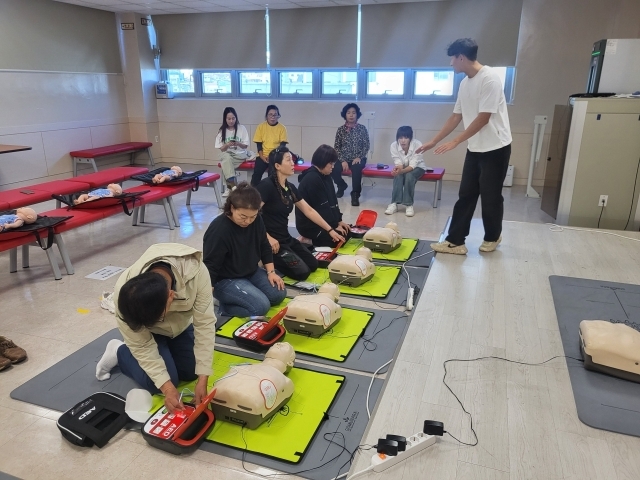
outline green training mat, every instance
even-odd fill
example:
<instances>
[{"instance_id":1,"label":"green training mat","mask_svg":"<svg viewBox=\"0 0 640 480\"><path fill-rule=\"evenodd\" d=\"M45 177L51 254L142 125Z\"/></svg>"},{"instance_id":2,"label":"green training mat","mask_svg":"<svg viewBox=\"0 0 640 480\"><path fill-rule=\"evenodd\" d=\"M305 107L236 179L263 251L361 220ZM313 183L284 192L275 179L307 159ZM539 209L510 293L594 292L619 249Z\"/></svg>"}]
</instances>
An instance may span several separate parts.
<instances>
[{"instance_id":1,"label":"green training mat","mask_svg":"<svg viewBox=\"0 0 640 480\"><path fill-rule=\"evenodd\" d=\"M409 239L405 238L399 247L393 251L386 254L372 251L374 259L404 262L410 258L418 243L419 239ZM338 251L339 254L354 254L357 249L364 245L363 240L352 238L347 241Z\"/></svg>"},{"instance_id":2,"label":"green training mat","mask_svg":"<svg viewBox=\"0 0 640 480\"><path fill-rule=\"evenodd\" d=\"M340 362L344 362L373 317L373 313L342 307L343 317L337 325L318 338L313 338L297 334L287 333L284 340L292 345L296 352L310 355ZM218 336L232 339L234 331L249 320L245 318L234 317L215 331ZM286 299L283 303L269 310L267 316L272 317L292 299Z\"/></svg>"},{"instance_id":3,"label":"green training mat","mask_svg":"<svg viewBox=\"0 0 640 480\"><path fill-rule=\"evenodd\" d=\"M292 397L282 410L254 431L233 423L217 420L211 433L207 436L207 440L234 448L264 455L292 463L298 463L302 458L335 398L344 381L344 376L323 373L294 367L287 376L293 381L295 389ZM230 354L215 350L213 364L214 374L209 379L209 392L213 387L214 382L228 372L230 366L245 363L261 363L255 359ZM163 397L157 394L153 399L152 411L163 404ZM180 385L179 390L187 387L193 390L196 381Z\"/></svg>"},{"instance_id":4,"label":"green training mat","mask_svg":"<svg viewBox=\"0 0 640 480\"><path fill-rule=\"evenodd\" d=\"M339 289L341 293L368 297L383 298L387 296L397 279L401 270L401 266L377 266L375 274L371 280L357 287L350 287L346 285L338 285ZM311 274L303 283L311 283L319 286L326 282L330 282L328 269L323 268L319 268ZM295 287L298 282L291 278L285 276L283 279L285 284Z\"/></svg>"}]
</instances>

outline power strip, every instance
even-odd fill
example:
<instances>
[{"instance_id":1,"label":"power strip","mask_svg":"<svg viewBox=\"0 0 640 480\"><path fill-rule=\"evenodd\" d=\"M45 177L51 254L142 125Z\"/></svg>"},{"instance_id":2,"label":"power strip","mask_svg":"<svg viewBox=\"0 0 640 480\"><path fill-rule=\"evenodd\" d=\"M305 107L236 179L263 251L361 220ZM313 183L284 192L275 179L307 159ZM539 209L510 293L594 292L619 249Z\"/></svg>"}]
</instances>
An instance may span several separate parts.
<instances>
[{"instance_id":1,"label":"power strip","mask_svg":"<svg viewBox=\"0 0 640 480\"><path fill-rule=\"evenodd\" d=\"M427 448L436 443L436 437L419 432L408 438L405 451L399 452L397 456L391 456L377 453L372 456L371 464L375 472L381 472L405 460L409 457Z\"/></svg>"},{"instance_id":2,"label":"power strip","mask_svg":"<svg viewBox=\"0 0 640 480\"><path fill-rule=\"evenodd\" d=\"M414 287L408 287L407 297L406 304L406 310L409 311L413 310L414 306L414 294L415 292Z\"/></svg>"}]
</instances>

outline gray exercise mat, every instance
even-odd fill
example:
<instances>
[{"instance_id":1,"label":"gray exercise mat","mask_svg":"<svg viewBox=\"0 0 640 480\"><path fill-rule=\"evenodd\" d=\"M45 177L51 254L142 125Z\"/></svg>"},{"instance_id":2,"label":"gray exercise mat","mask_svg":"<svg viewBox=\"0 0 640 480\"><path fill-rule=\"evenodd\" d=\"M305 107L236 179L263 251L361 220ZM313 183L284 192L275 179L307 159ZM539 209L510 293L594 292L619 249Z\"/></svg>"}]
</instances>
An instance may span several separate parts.
<instances>
[{"instance_id":1,"label":"gray exercise mat","mask_svg":"<svg viewBox=\"0 0 640 480\"><path fill-rule=\"evenodd\" d=\"M436 242L432 240L421 240L419 239L417 244L409 259L406 263L407 266L429 268L433 260L435 253L431 251L430 244ZM374 259L372 263L388 263L396 265L402 265L403 262L391 260ZM295 227L290 226L288 229L291 236L297 239L300 235ZM426 255L421 256L422 254Z\"/></svg>"},{"instance_id":2,"label":"gray exercise mat","mask_svg":"<svg viewBox=\"0 0 640 480\"><path fill-rule=\"evenodd\" d=\"M0 480L20 480L19 478L5 473L4 472L0 472Z\"/></svg>"},{"instance_id":3,"label":"gray exercise mat","mask_svg":"<svg viewBox=\"0 0 640 480\"><path fill-rule=\"evenodd\" d=\"M362 295L358 295L347 293L341 293L341 296L357 298L374 302L379 307L384 308L384 303L399 306L406 305L408 286L407 274L402 268L397 279L386 297L380 298ZM418 300L424 288L430 269L426 268L419 268L406 266L412 286L418 286L419 290L415 296L414 305L417 305ZM294 292L292 296L297 295L299 291L305 291L296 288L295 286L287 285L287 288ZM366 282L359 287L366 291ZM377 268L384 268L382 265Z\"/></svg>"},{"instance_id":4,"label":"gray exercise mat","mask_svg":"<svg viewBox=\"0 0 640 480\"><path fill-rule=\"evenodd\" d=\"M311 479L326 480L338 475L338 468L349 459L349 454L324 439L326 433L339 432L344 435L346 448L352 452L360 443L368 422L365 401L371 377L299 363L299 367L325 373L341 375L345 377L344 383L329 411L326 420L322 423L302 460L294 465L257 454L246 453L245 461L288 473L294 473L313 468L315 469L300 475ZM59 411L64 411L97 391L108 391L125 396L130 389L139 387L115 368L109 381L99 382L95 377L95 368L109 340L122 337L117 329L113 329L12 391L11 398ZM200 448L214 453L241 460L244 451L205 441ZM259 359L263 356L218 345L216 349L222 352ZM383 380L376 379L372 387L369 408L373 408L382 388ZM332 433L329 437L340 443L342 435ZM341 453L340 457L322 467L316 468ZM346 465L340 473L349 469Z\"/></svg>"},{"instance_id":5,"label":"gray exercise mat","mask_svg":"<svg viewBox=\"0 0 640 480\"><path fill-rule=\"evenodd\" d=\"M346 473L349 468L348 464L339 470L342 465L348 462L350 455L340 447L329 442L329 438L342 445L343 434L346 448L352 453L360 444L368 422L366 406L367 391L372 377L302 364L297 366L324 373L344 375L345 381L327 414L326 419L320 426L301 461L294 465L257 454L245 453L244 461L287 473L315 480L330 480L340 473ZM240 460L242 460L244 451L210 442L204 442L200 449ZM373 384L370 396L370 408L372 412L384 382L378 378ZM240 352L221 346L216 348L227 353L260 359L264 357L250 352ZM339 454L339 457L331 460Z\"/></svg>"},{"instance_id":6,"label":"gray exercise mat","mask_svg":"<svg viewBox=\"0 0 640 480\"><path fill-rule=\"evenodd\" d=\"M635 285L557 276L550 276L549 278L565 355L581 359L579 335L579 325L582 320L614 320L640 323L640 285ZM640 384L585 369L582 362L566 358L579 419L591 427L640 437Z\"/></svg>"},{"instance_id":7,"label":"gray exercise mat","mask_svg":"<svg viewBox=\"0 0 640 480\"><path fill-rule=\"evenodd\" d=\"M296 353L296 358L317 363L341 367L364 372L372 373L385 363L394 357L398 346L403 340L410 321L411 316L406 316L405 312L358 308L350 305L344 306L354 310L367 311L375 314L367 326L363 335L356 343L345 361L341 362L300 353ZM216 344L237 346L233 339L216 336ZM227 316L219 316L215 327L219 328L232 318ZM296 334L288 333L283 341L287 341L287 336Z\"/></svg>"},{"instance_id":8,"label":"gray exercise mat","mask_svg":"<svg viewBox=\"0 0 640 480\"><path fill-rule=\"evenodd\" d=\"M107 344L112 339L123 339L118 329L113 329L31 379L11 392L11 398L58 411L65 411L94 393L103 391L115 393L125 396L128 391L134 388L140 388L133 380L123 375L117 367L113 369L110 379L103 381L98 381L95 375L97 362L101 359Z\"/></svg>"}]
</instances>

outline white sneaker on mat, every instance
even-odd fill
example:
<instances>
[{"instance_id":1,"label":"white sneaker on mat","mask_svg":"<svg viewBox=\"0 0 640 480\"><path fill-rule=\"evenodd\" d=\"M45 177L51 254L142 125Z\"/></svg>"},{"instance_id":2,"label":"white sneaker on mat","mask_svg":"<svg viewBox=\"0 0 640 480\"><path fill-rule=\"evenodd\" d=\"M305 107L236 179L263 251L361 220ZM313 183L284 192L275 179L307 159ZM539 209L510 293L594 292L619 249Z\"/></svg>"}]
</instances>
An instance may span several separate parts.
<instances>
[{"instance_id":1,"label":"white sneaker on mat","mask_svg":"<svg viewBox=\"0 0 640 480\"><path fill-rule=\"evenodd\" d=\"M483 241L480 247L479 248L480 251L485 252L492 252L496 250L497 246L501 243L502 237L500 236L497 241L493 242Z\"/></svg>"},{"instance_id":2,"label":"white sneaker on mat","mask_svg":"<svg viewBox=\"0 0 640 480\"><path fill-rule=\"evenodd\" d=\"M108 310L110 313L115 314L115 307L113 297L113 293L111 292L103 292L101 296L101 300L100 304L101 308Z\"/></svg>"},{"instance_id":3,"label":"white sneaker on mat","mask_svg":"<svg viewBox=\"0 0 640 480\"><path fill-rule=\"evenodd\" d=\"M431 249L439 253L446 253L460 255L466 255L468 251L465 245L455 245L445 240L444 241L430 244Z\"/></svg>"},{"instance_id":4,"label":"white sneaker on mat","mask_svg":"<svg viewBox=\"0 0 640 480\"><path fill-rule=\"evenodd\" d=\"M397 212L397 206L395 203L390 203L385 211L385 214L389 215L393 214Z\"/></svg>"},{"instance_id":5,"label":"white sneaker on mat","mask_svg":"<svg viewBox=\"0 0 640 480\"><path fill-rule=\"evenodd\" d=\"M405 213L407 217L413 217L414 215L414 210L413 206L407 206L406 209L406 213Z\"/></svg>"}]
</instances>

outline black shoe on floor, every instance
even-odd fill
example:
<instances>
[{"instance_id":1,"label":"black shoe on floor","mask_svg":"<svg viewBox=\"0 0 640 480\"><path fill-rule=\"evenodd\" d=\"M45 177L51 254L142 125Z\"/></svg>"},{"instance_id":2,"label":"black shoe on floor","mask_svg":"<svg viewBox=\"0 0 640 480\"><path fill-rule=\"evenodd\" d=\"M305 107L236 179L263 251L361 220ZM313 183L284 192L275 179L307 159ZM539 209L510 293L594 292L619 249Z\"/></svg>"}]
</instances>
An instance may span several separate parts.
<instances>
[{"instance_id":1,"label":"black shoe on floor","mask_svg":"<svg viewBox=\"0 0 640 480\"><path fill-rule=\"evenodd\" d=\"M358 206L360 205L359 200L359 196L360 196L358 192L352 192L351 195L351 205L354 206Z\"/></svg>"},{"instance_id":2,"label":"black shoe on floor","mask_svg":"<svg viewBox=\"0 0 640 480\"><path fill-rule=\"evenodd\" d=\"M337 199L338 198L342 198L347 187L346 186L344 187L338 187L336 194Z\"/></svg>"}]
</instances>

